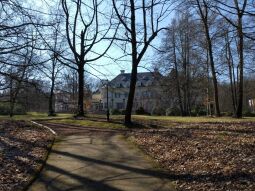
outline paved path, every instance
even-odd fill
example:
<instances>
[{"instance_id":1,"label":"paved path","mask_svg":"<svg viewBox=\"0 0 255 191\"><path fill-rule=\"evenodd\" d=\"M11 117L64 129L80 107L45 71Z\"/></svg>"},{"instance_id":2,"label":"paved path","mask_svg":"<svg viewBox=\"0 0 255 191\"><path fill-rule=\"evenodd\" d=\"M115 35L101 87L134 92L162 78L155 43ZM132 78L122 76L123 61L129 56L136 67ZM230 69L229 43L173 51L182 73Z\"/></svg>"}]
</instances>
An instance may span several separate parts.
<instances>
[{"instance_id":1,"label":"paved path","mask_svg":"<svg viewBox=\"0 0 255 191\"><path fill-rule=\"evenodd\" d=\"M163 176L166 174L153 170L151 161L144 156L140 151L129 143L128 143L118 135L105 136L101 135L89 135L71 135L60 138L58 138L52 149L46 165L40 176L32 185L29 189L29 191L123 191L170 191L174 190L170 181Z\"/></svg>"}]
</instances>

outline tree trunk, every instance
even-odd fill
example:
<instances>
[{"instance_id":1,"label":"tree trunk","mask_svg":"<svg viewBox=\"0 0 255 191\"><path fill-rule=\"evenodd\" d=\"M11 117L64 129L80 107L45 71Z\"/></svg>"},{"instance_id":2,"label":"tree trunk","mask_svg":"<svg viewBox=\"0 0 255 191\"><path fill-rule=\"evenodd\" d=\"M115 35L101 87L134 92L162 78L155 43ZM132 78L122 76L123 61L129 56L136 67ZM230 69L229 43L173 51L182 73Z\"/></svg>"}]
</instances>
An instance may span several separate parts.
<instances>
[{"instance_id":1,"label":"tree trunk","mask_svg":"<svg viewBox=\"0 0 255 191\"><path fill-rule=\"evenodd\" d=\"M135 93L137 78L137 67L133 66L131 74L131 79L128 98L126 109L125 118L125 124L129 125L130 123L131 125L131 118L133 103Z\"/></svg>"},{"instance_id":2,"label":"tree trunk","mask_svg":"<svg viewBox=\"0 0 255 191\"><path fill-rule=\"evenodd\" d=\"M82 63L80 67L79 65L78 72L78 106L77 117L84 117L84 109L83 105L84 101L84 66Z\"/></svg>"},{"instance_id":3,"label":"tree trunk","mask_svg":"<svg viewBox=\"0 0 255 191\"><path fill-rule=\"evenodd\" d=\"M128 99L126 109L125 120L125 124L127 125L131 124L131 117L132 113L133 101L135 93L136 84L137 78L137 69L138 65L137 56L137 48L136 29L136 22L135 8L135 4L134 0L130 0L131 22L131 36L132 54L132 68L130 85Z\"/></svg>"},{"instance_id":4,"label":"tree trunk","mask_svg":"<svg viewBox=\"0 0 255 191\"><path fill-rule=\"evenodd\" d=\"M232 57L230 44L228 36L228 35L227 33L226 39L226 43L227 47L226 48L226 57L229 70L230 85L231 91L232 104L233 108L233 114L235 113L236 109L236 103L234 91L233 76L232 71L232 67L233 63L231 63L232 59L231 59Z\"/></svg>"},{"instance_id":5,"label":"tree trunk","mask_svg":"<svg viewBox=\"0 0 255 191\"><path fill-rule=\"evenodd\" d=\"M176 81L177 91L179 106L181 113L182 116L184 116L183 106L182 101L181 92L179 78L178 66L177 62L176 51L175 34L173 30L173 37L172 35L173 39L172 38L173 42L173 52L175 69L175 73Z\"/></svg>"},{"instance_id":6,"label":"tree trunk","mask_svg":"<svg viewBox=\"0 0 255 191\"><path fill-rule=\"evenodd\" d=\"M49 99L49 111L48 115L50 116L54 116L55 114L54 106L53 105L54 94L54 90L55 80L53 76L51 87Z\"/></svg>"},{"instance_id":7,"label":"tree trunk","mask_svg":"<svg viewBox=\"0 0 255 191\"><path fill-rule=\"evenodd\" d=\"M221 115L220 112L219 102L218 95L218 85L217 78L216 74L214 61L213 56L212 43L211 39L210 34L208 23L208 9L209 9L206 1L203 1L203 9L202 7L199 0L196 0L200 14L204 27L207 44L208 51L210 60L211 69L213 81L214 90L214 94L215 110L216 116L220 116Z\"/></svg>"},{"instance_id":8,"label":"tree trunk","mask_svg":"<svg viewBox=\"0 0 255 191\"><path fill-rule=\"evenodd\" d=\"M211 70L212 74L214 89L214 96L215 108L216 116L221 116L220 111L218 95L218 85L217 78L216 74L214 61L213 57L212 44L211 39L209 33L209 29L206 23L204 24L205 26L206 36L208 48L209 55L210 61Z\"/></svg>"},{"instance_id":9,"label":"tree trunk","mask_svg":"<svg viewBox=\"0 0 255 191\"><path fill-rule=\"evenodd\" d=\"M239 59L239 76L238 93L238 102L236 112L236 114L235 114L237 118L241 118L242 117L243 101L243 67L244 63L243 50L243 39L242 22L242 17L243 16L239 15L238 22L238 33L239 41L238 45Z\"/></svg>"}]
</instances>

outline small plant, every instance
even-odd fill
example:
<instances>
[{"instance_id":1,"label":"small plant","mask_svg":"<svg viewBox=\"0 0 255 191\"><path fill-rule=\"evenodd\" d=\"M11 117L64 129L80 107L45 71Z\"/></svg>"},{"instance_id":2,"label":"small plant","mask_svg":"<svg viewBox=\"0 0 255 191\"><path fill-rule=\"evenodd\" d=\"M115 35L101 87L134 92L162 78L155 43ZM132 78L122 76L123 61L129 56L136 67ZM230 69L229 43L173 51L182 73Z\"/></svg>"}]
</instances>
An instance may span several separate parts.
<instances>
[{"instance_id":1,"label":"small plant","mask_svg":"<svg viewBox=\"0 0 255 191\"><path fill-rule=\"evenodd\" d=\"M113 109L110 111L111 115L120 115L121 113L121 111L117 109Z\"/></svg>"},{"instance_id":2,"label":"small plant","mask_svg":"<svg viewBox=\"0 0 255 191\"><path fill-rule=\"evenodd\" d=\"M244 116L249 117L255 117L255 113L249 110L245 111L244 112Z\"/></svg>"},{"instance_id":3,"label":"small plant","mask_svg":"<svg viewBox=\"0 0 255 191\"><path fill-rule=\"evenodd\" d=\"M231 112L221 112L221 115L224 116L229 117L233 116L233 113Z\"/></svg>"},{"instance_id":4,"label":"small plant","mask_svg":"<svg viewBox=\"0 0 255 191\"><path fill-rule=\"evenodd\" d=\"M149 113L145 111L143 107L140 107L134 112L138 115L149 115Z\"/></svg>"},{"instance_id":5,"label":"small plant","mask_svg":"<svg viewBox=\"0 0 255 191\"><path fill-rule=\"evenodd\" d=\"M7 103L0 103L0 115L9 115L10 113L10 103L6 102ZM14 115L21 115L26 114L25 108L21 105L19 104L15 104L14 111L13 110Z\"/></svg>"},{"instance_id":6,"label":"small plant","mask_svg":"<svg viewBox=\"0 0 255 191\"><path fill-rule=\"evenodd\" d=\"M165 114L166 112L166 116L180 116L181 114L180 109L177 107L173 107L171 108L167 108Z\"/></svg>"},{"instance_id":7,"label":"small plant","mask_svg":"<svg viewBox=\"0 0 255 191\"><path fill-rule=\"evenodd\" d=\"M151 114L154 115L160 116L165 114L165 110L164 109L159 107L155 107L155 109L154 107Z\"/></svg>"}]
</instances>

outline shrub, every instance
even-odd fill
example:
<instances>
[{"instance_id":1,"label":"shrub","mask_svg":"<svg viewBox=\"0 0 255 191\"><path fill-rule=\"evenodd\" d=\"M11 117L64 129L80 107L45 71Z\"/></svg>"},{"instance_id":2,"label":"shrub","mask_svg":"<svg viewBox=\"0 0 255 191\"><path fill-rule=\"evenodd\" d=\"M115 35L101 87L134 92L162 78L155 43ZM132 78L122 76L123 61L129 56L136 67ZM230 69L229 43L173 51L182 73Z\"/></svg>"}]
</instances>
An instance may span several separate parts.
<instances>
[{"instance_id":1,"label":"shrub","mask_svg":"<svg viewBox=\"0 0 255 191\"><path fill-rule=\"evenodd\" d=\"M152 109L152 111L151 115L165 115L165 110L162 108L158 108L156 107Z\"/></svg>"},{"instance_id":2,"label":"shrub","mask_svg":"<svg viewBox=\"0 0 255 191\"><path fill-rule=\"evenodd\" d=\"M138 115L149 115L149 113L145 111L143 107L140 107L134 112Z\"/></svg>"},{"instance_id":3,"label":"shrub","mask_svg":"<svg viewBox=\"0 0 255 191\"><path fill-rule=\"evenodd\" d=\"M255 117L255 113L248 110L246 111L244 111L243 115L246 117Z\"/></svg>"},{"instance_id":4,"label":"shrub","mask_svg":"<svg viewBox=\"0 0 255 191\"><path fill-rule=\"evenodd\" d=\"M181 114L180 109L177 107L173 107L171 108L167 108L165 114L166 112L166 116L180 116Z\"/></svg>"},{"instance_id":5,"label":"shrub","mask_svg":"<svg viewBox=\"0 0 255 191\"><path fill-rule=\"evenodd\" d=\"M111 115L120 115L122 113L117 109L113 109L110 111Z\"/></svg>"},{"instance_id":6,"label":"shrub","mask_svg":"<svg viewBox=\"0 0 255 191\"><path fill-rule=\"evenodd\" d=\"M14 108L14 114L17 115L22 115L26 114L25 108L21 105L20 104L16 104Z\"/></svg>"},{"instance_id":7,"label":"shrub","mask_svg":"<svg viewBox=\"0 0 255 191\"><path fill-rule=\"evenodd\" d=\"M190 111L190 116L194 117L198 115L197 112L197 110L193 109ZM188 115L188 114L187 113L187 115Z\"/></svg>"},{"instance_id":8,"label":"shrub","mask_svg":"<svg viewBox=\"0 0 255 191\"><path fill-rule=\"evenodd\" d=\"M10 103L6 102L7 103L0 103L0 115L9 115L10 113ZM25 108L23 107L21 107L23 106L19 104L15 104L14 111L13 110L14 115L21 115L26 114Z\"/></svg>"},{"instance_id":9,"label":"shrub","mask_svg":"<svg viewBox=\"0 0 255 191\"><path fill-rule=\"evenodd\" d=\"M206 116L207 115L207 111L204 109L199 110L197 113L199 116Z\"/></svg>"},{"instance_id":10,"label":"shrub","mask_svg":"<svg viewBox=\"0 0 255 191\"><path fill-rule=\"evenodd\" d=\"M221 112L221 115L224 116L230 117L234 115L233 114L232 112Z\"/></svg>"},{"instance_id":11,"label":"shrub","mask_svg":"<svg viewBox=\"0 0 255 191\"><path fill-rule=\"evenodd\" d=\"M122 110L120 111L121 115L125 115L126 111L124 110Z\"/></svg>"}]
</instances>

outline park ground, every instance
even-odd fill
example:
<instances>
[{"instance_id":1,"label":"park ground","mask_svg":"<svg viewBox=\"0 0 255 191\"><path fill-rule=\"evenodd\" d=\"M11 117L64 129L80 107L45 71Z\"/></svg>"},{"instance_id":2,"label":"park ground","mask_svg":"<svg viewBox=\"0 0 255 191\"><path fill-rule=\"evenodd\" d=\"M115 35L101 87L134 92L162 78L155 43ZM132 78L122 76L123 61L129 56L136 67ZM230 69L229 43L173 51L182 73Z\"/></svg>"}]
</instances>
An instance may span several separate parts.
<instances>
[{"instance_id":1,"label":"park ground","mask_svg":"<svg viewBox=\"0 0 255 191\"><path fill-rule=\"evenodd\" d=\"M126 128L123 124L123 116L112 116L111 121L106 123L105 116L99 115L88 115L84 120L77 120L73 119L71 114L59 114L58 116L49 118L47 114L37 113L29 113L28 115L15 117L11 120L4 116L0 116L1 129L0 134L1 141L0 146L1 175L0 180L0 190L16 190L26 186L40 168L46 158L49 148L55 137L46 130L31 124L30 121L34 120L50 127L57 132L59 138L64 139L69 136L74 136L81 135L88 136L92 135L99 138L102 133L106 136L111 137L117 135L121 135L123 140L127 143L139 148L139 152L143 153L152 160L159 171L167 171L167 173L162 173L162 178L166 178L176 190L240 190L251 191L255 190L255 118L236 119L225 117L220 118L198 117L184 117L142 116L133 116L134 124L131 128ZM126 161L124 160L121 165L125 165Z\"/></svg>"}]
</instances>

